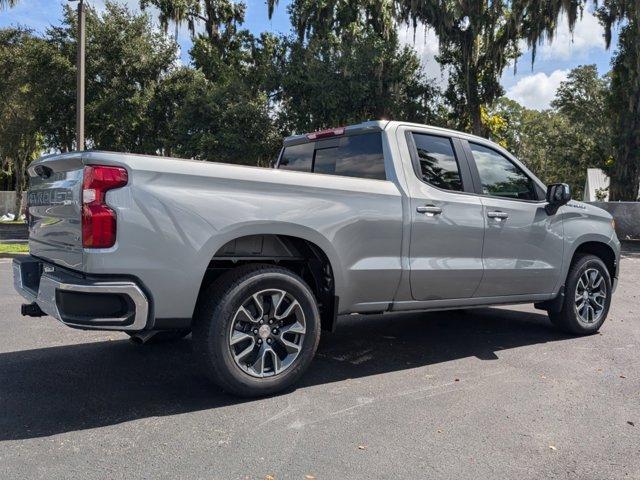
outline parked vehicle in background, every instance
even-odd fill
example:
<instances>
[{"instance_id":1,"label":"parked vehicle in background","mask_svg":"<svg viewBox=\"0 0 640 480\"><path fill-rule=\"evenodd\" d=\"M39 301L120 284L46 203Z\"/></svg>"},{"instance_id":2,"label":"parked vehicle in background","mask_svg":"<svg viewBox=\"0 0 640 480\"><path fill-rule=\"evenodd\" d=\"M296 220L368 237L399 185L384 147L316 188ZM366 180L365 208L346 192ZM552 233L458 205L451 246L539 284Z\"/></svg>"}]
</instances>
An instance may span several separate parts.
<instances>
[{"instance_id":1,"label":"parked vehicle in background","mask_svg":"<svg viewBox=\"0 0 640 480\"><path fill-rule=\"evenodd\" d=\"M275 168L269 169L95 151L44 157L30 166L29 215L31 256L14 261L15 287L32 303L22 306L26 315L47 314L74 328L121 330L142 341L155 335L178 339L192 331L194 350L204 371L227 392L248 396L271 394L292 385L311 364L322 330L334 328L337 314L448 309L529 302L549 312L550 320L561 329L579 335L595 333L605 321L618 276L620 246L608 212L573 200L565 183L545 187L527 168L501 147L485 139L450 130L401 122L377 121L287 138Z\"/></svg>"}]
</instances>

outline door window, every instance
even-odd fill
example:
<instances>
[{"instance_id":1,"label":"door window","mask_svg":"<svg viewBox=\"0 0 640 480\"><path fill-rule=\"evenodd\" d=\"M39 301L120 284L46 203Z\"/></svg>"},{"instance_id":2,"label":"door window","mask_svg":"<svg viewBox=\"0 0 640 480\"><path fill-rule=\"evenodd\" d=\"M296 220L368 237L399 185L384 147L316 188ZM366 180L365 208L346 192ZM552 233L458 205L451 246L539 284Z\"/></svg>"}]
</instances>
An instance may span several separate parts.
<instances>
[{"instance_id":1,"label":"door window","mask_svg":"<svg viewBox=\"0 0 640 480\"><path fill-rule=\"evenodd\" d=\"M539 200L534 181L521 169L501 154L494 150L484 146L470 142L469 145L473 155L480 179L483 194L493 196L522 200Z\"/></svg>"},{"instance_id":2,"label":"door window","mask_svg":"<svg viewBox=\"0 0 640 480\"><path fill-rule=\"evenodd\" d=\"M459 166L454 151L451 139L445 137L416 133L412 133L412 135L416 148L419 165L419 174L424 181L436 187L443 189L457 191L463 191L463 186Z\"/></svg>"}]
</instances>

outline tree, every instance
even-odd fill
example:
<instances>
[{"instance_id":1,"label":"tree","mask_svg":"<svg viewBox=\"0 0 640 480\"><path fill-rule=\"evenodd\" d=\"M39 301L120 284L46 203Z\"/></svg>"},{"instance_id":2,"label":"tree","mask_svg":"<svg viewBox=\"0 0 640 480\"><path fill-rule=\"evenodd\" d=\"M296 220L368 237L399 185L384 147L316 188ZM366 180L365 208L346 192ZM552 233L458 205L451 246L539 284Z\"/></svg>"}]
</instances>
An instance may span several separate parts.
<instances>
[{"instance_id":1,"label":"tree","mask_svg":"<svg viewBox=\"0 0 640 480\"><path fill-rule=\"evenodd\" d=\"M140 5L143 10L151 6L157 9L160 23L166 31L170 23L178 25L186 22L193 37L196 33L196 26L202 23L205 29L205 37L212 43L227 43L233 38L237 31L237 26L243 24L245 12L245 4L230 0L140 0Z\"/></svg>"},{"instance_id":2,"label":"tree","mask_svg":"<svg viewBox=\"0 0 640 480\"><path fill-rule=\"evenodd\" d=\"M280 74L281 89L276 98L280 101L280 117L286 131L302 132L363 121L370 119L387 118L429 123L439 123L434 113L438 92L425 78L420 62L415 53L409 47L399 48L396 37L385 41L365 27L358 33L352 33L351 42L343 42L334 35L325 42L309 42L305 44L294 38L286 39Z\"/></svg>"},{"instance_id":3,"label":"tree","mask_svg":"<svg viewBox=\"0 0 640 480\"><path fill-rule=\"evenodd\" d=\"M20 0L0 0L0 10L6 9L7 8L11 8L16 5L19 1Z\"/></svg>"},{"instance_id":4,"label":"tree","mask_svg":"<svg viewBox=\"0 0 640 480\"><path fill-rule=\"evenodd\" d=\"M561 82L551 106L568 119L574 128L591 141L588 150L590 158L590 167L606 168L612 158L612 149L609 106L607 103L609 95L609 83L606 77L599 77L596 65L585 65L572 69L569 73L566 81Z\"/></svg>"},{"instance_id":5,"label":"tree","mask_svg":"<svg viewBox=\"0 0 640 480\"><path fill-rule=\"evenodd\" d=\"M613 134L612 139L616 149L615 161L610 170L610 200L624 200L635 201L638 197L640 178L640 3L636 0L605 0L598 11L598 15L605 28L605 37L608 48L610 46L613 26L619 24L623 25L619 35L618 48L612 61L611 82L611 94L609 98L610 111Z\"/></svg>"},{"instance_id":6,"label":"tree","mask_svg":"<svg viewBox=\"0 0 640 480\"><path fill-rule=\"evenodd\" d=\"M34 64L39 52L40 40L36 38L26 29L0 29L0 99L0 159L2 169L14 177L15 183L16 201L14 211L17 219L21 214L22 193L26 186L26 166L41 152L42 138L34 113L35 107L33 99L38 76L44 73L35 69Z\"/></svg>"},{"instance_id":7,"label":"tree","mask_svg":"<svg viewBox=\"0 0 640 480\"><path fill-rule=\"evenodd\" d=\"M165 145L173 154L206 160L265 165L274 158L280 144L280 135L275 126L272 101L275 88L274 55L280 44L276 38L266 34L256 37L247 30L239 28L244 20L244 5L226 0L209 0L163 1L149 0L141 2L143 8L152 5L158 8L161 24L168 28L169 22L187 22L193 37L193 46L190 51L194 69L183 68L167 78L154 105L157 119L167 119L172 129L162 128ZM195 34L197 24L204 24L204 33Z\"/></svg>"},{"instance_id":8,"label":"tree","mask_svg":"<svg viewBox=\"0 0 640 480\"><path fill-rule=\"evenodd\" d=\"M462 2L457 0L397 0L399 18L416 26L420 21L433 29L438 37L440 49L439 63L450 71L449 83L445 96L451 106L459 128L483 136L488 132L482 121L482 106L489 106L504 93L500 83L500 78L506 67L520 56L519 43L523 41L532 48L534 60L537 43L545 38L551 38L557 26L557 20L562 12L567 12L570 26L574 25L577 18L580 4L580 0L511 0Z\"/></svg>"},{"instance_id":9,"label":"tree","mask_svg":"<svg viewBox=\"0 0 640 480\"><path fill-rule=\"evenodd\" d=\"M288 39L294 62L301 52L306 50L308 56L325 61L328 67L331 62L338 62L343 59L341 67L363 75L370 87L367 99L369 106L366 118L387 118L394 113L391 109L394 84L389 81L397 73L398 67L396 56L401 54L407 57L408 51L402 52L398 47L398 40L394 17L393 1L389 0L327 0L320 2L309 0L295 0L289 7L291 21L298 40ZM355 54L359 54L360 58L369 60L366 65L351 57L356 65L349 65L348 59ZM278 0L268 0L270 16Z\"/></svg>"},{"instance_id":10,"label":"tree","mask_svg":"<svg viewBox=\"0 0 640 480\"><path fill-rule=\"evenodd\" d=\"M158 148L153 132L149 128L148 109L156 90L163 79L174 66L177 58L177 46L173 40L153 28L149 16L145 14L134 14L125 7L107 1L104 12L100 13L91 8L87 8L86 95L86 130L87 144L91 148L142 153L156 153ZM42 64L56 75L43 78L42 93L47 96L38 104L42 107L39 113L48 147L67 151L72 149L75 132L75 74L76 16L73 9L66 7L62 26L49 28L46 37L49 50L41 59Z\"/></svg>"},{"instance_id":11,"label":"tree","mask_svg":"<svg viewBox=\"0 0 640 480\"><path fill-rule=\"evenodd\" d=\"M569 73L567 80L561 83L551 104L552 108L541 112L527 109L510 99L502 97L489 109L485 123L490 129L491 136L518 157L546 183L563 182L569 183L576 197L580 197L584 186L587 168L602 168L606 170L611 162L612 149L608 119L609 111L607 103L608 94L608 80L599 77L595 65L578 66Z\"/></svg>"}]
</instances>

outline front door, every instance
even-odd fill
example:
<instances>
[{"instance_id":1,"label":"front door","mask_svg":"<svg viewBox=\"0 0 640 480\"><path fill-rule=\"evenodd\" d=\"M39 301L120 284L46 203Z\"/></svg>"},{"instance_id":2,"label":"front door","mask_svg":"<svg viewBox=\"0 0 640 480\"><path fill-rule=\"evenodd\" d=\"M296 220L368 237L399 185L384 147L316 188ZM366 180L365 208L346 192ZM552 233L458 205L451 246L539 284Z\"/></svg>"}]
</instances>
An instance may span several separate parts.
<instances>
[{"instance_id":1,"label":"front door","mask_svg":"<svg viewBox=\"0 0 640 480\"><path fill-rule=\"evenodd\" d=\"M467 298L472 297L482 279L482 252L484 229L483 206L479 198L473 191L471 176L462 147L458 140L443 136L412 132L406 135L414 169L410 174L411 194L410 202L412 223L410 243L410 285L413 299L422 301Z\"/></svg>"},{"instance_id":2,"label":"front door","mask_svg":"<svg viewBox=\"0 0 640 480\"><path fill-rule=\"evenodd\" d=\"M469 164L480 186L485 228L483 255L484 275L475 297L486 297L541 294L552 293L561 273L564 244L562 222L559 216L547 215L543 198L544 192L524 170L500 152L485 145L470 142L468 151L474 160Z\"/></svg>"}]
</instances>

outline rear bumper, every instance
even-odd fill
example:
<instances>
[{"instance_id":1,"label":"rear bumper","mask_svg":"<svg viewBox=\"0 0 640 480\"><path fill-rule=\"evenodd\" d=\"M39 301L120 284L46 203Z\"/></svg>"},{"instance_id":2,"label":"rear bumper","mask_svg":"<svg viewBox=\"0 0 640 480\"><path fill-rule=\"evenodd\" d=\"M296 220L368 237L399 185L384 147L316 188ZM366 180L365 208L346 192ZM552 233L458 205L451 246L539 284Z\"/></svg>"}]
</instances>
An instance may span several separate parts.
<instances>
[{"instance_id":1,"label":"rear bumper","mask_svg":"<svg viewBox=\"0 0 640 480\"><path fill-rule=\"evenodd\" d=\"M85 329L131 331L140 331L146 327L149 317L149 302L144 292L134 281L126 279L106 279L90 278L44 262L35 257L29 256L24 258L14 258L13 263L14 287L26 300L37 304L42 311L71 327Z\"/></svg>"}]
</instances>

